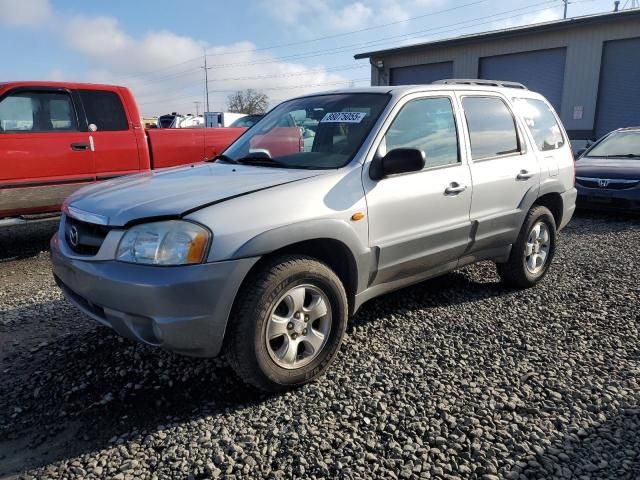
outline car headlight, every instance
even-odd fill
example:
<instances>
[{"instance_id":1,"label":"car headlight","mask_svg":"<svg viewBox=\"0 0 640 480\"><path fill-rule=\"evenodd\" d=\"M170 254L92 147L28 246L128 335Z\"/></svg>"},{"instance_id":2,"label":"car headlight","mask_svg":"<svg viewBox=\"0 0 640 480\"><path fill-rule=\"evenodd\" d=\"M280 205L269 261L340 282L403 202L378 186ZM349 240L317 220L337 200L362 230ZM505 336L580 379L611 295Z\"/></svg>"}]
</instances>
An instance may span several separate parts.
<instances>
[{"instance_id":1,"label":"car headlight","mask_svg":"<svg viewBox=\"0 0 640 480\"><path fill-rule=\"evenodd\" d=\"M134 226L127 230L120 242L117 250L116 259L125 262L155 265L181 265L201 263L204 259L211 239L211 234L207 229L194 223L186 221L173 220L171 221L153 222Z\"/></svg>"}]
</instances>

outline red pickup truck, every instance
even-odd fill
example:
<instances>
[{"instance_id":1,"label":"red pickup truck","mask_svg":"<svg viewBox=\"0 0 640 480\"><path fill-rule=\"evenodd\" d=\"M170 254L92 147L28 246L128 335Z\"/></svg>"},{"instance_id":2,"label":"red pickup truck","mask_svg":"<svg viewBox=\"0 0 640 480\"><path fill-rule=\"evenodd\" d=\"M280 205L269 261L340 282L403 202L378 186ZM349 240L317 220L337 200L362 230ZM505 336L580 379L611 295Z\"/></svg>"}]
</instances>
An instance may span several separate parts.
<instances>
[{"instance_id":1,"label":"red pickup truck","mask_svg":"<svg viewBox=\"0 0 640 480\"><path fill-rule=\"evenodd\" d=\"M220 153L243 132L245 128L189 129L144 129L137 105L130 91L126 87L91 84L48 82L12 82L0 84L0 226L21 223L34 215L58 211L64 199L76 189L93 182L148 170L197 162L210 159Z\"/></svg>"}]
</instances>

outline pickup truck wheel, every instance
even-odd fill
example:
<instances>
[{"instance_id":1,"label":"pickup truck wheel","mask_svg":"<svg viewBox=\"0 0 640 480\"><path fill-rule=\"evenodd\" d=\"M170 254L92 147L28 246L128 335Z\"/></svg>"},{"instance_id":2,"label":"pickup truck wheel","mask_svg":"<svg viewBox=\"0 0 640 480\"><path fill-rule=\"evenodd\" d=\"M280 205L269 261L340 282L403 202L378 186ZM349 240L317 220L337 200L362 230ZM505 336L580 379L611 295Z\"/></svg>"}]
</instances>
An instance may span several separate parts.
<instances>
[{"instance_id":1,"label":"pickup truck wheel","mask_svg":"<svg viewBox=\"0 0 640 480\"><path fill-rule=\"evenodd\" d=\"M323 373L337 354L345 331L348 314L346 293L340 279L328 266L310 257L298 256L282 256L271 261L254 276L246 282L236 301L229 327L226 354L233 369L247 383L267 391L281 391L313 381Z\"/></svg>"},{"instance_id":2,"label":"pickup truck wheel","mask_svg":"<svg viewBox=\"0 0 640 480\"><path fill-rule=\"evenodd\" d=\"M540 206L534 206L527 214L517 240L513 247L508 261L497 265L498 272L504 283L510 286L521 288L531 287L538 283L547 273L555 252L556 236L556 227L554 217L546 207Z\"/></svg>"}]
</instances>

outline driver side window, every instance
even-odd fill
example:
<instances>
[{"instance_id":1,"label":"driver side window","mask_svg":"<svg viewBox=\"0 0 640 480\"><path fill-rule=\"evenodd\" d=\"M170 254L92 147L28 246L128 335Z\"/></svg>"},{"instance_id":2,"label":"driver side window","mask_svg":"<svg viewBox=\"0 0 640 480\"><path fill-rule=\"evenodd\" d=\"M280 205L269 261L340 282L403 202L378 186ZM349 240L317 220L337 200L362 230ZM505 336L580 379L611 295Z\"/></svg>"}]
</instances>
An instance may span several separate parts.
<instances>
[{"instance_id":1,"label":"driver side window","mask_svg":"<svg viewBox=\"0 0 640 480\"><path fill-rule=\"evenodd\" d=\"M393 149L404 148L413 148L425 152L426 162L425 168L444 166L459 163L458 142L457 132L452 104L450 98L436 97L413 100L405 104L392 123L383 140L381 154L385 154Z\"/></svg>"}]
</instances>

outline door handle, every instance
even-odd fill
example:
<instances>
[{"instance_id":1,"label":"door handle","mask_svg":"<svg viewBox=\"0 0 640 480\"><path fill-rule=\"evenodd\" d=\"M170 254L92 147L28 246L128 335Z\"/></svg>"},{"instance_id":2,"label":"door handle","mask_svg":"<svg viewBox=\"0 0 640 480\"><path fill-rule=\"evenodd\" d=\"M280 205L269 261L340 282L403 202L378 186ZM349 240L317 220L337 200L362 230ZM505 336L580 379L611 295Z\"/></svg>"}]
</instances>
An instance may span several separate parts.
<instances>
[{"instance_id":1,"label":"door handle","mask_svg":"<svg viewBox=\"0 0 640 480\"><path fill-rule=\"evenodd\" d=\"M527 180L533 177L534 175L534 173L528 171L523 169L517 175L517 180Z\"/></svg>"},{"instance_id":2,"label":"door handle","mask_svg":"<svg viewBox=\"0 0 640 480\"><path fill-rule=\"evenodd\" d=\"M73 151L86 151L90 149L90 145L87 143L72 143L70 146Z\"/></svg>"},{"instance_id":3,"label":"door handle","mask_svg":"<svg viewBox=\"0 0 640 480\"><path fill-rule=\"evenodd\" d=\"M456 183L458 182L452 182L444 191L445 195L455 195L460 193L466 190L468 186L461 184Z\"/></svg>"}]
</instances>

